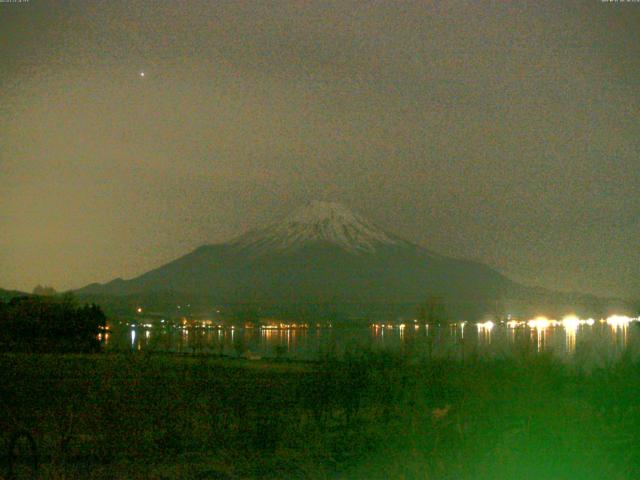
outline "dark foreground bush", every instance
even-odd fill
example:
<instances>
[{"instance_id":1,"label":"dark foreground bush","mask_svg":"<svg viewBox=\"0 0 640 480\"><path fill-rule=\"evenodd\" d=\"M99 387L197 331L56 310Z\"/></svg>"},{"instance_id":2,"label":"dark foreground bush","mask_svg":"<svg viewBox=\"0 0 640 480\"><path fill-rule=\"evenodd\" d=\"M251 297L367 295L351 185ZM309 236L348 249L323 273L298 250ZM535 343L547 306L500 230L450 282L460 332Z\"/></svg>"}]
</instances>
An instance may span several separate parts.
<instances>
[{"instance_id":1,"label":"dark foreground bush","mask_svg":"<svg viewBox=\"0 0 640 480\"><path fill-rule=\"evenodd\" d=\"M70 296L50 297L31 296L15 298L6 303L0 301L0 350L5 351L40 352L95 352L101 348L97 336L107 324L105 316L97 304L78 306Z\"/></svg>"},{"instance_id":2,"label":"dark foreground bush","mask_svg":"<svg viewBox=\"0 0 640 480\"><path fill-rule=\"evenodd\" d=\"M640 365L627 363L586 374L577 372L544 356L498 360L410 362L388 353L357 352L340 359L329 358L317 364L275 363L152 355L0 355L0 417L10 424L34 433L42 462L40 478L396 478L415 479L640 479Z\"/></svg>"}]
</instances>

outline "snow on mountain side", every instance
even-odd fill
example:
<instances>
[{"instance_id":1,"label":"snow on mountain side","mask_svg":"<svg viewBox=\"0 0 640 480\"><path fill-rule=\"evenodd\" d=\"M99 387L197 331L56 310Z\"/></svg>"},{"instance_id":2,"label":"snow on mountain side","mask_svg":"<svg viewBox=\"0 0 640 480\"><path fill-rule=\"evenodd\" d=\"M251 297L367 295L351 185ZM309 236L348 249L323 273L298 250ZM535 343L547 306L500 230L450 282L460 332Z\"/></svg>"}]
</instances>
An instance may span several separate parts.
<instances>
[{"instance_id":1,"label":"snow on mountain side","mask_svg":"<svg viewBox=\"0 0 640 480\"><path fill-rule=\"evenodd\" d=\"M397 245L405 242L385 232L381 229L338 203L316 201L295 211L280 221L264 228L251 231L230 243L234 245L261 250L292 250L313 242L324 242L336 245L351 252L374 252L379 245Z\"/></svg>"}]
</instances>

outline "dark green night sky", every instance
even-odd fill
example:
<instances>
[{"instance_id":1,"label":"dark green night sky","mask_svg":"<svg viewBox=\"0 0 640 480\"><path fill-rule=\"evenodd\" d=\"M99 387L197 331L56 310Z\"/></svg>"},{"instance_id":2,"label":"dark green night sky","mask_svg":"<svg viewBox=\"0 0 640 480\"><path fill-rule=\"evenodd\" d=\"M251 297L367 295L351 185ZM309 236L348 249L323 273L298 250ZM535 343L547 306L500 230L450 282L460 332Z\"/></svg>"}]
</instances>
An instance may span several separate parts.
<instances>
[{"instance_id":1,"label":"dark green night sky","mask_svg":"<svg viewBox=\"0 0 640 480\"><path fill-rule=\"evenodd\" d=\"M39 282L61 289L140 274L204 243L221 242L316 198L341 202L390 231L441 253L483 261L520 281L557 288L640 298L640 3L566 2L512 2L504 5L481 2L139 2L48 2L33 0L23 3L0 3L0 287L30 290Z\"/></svg>"}]
</instances>

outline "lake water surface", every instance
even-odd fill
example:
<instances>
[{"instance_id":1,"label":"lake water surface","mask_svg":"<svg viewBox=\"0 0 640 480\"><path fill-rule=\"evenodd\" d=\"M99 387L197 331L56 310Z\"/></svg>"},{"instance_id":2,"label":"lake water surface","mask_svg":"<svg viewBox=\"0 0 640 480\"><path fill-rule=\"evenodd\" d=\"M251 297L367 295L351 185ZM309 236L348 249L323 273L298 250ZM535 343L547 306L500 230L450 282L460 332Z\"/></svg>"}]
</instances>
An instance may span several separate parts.
<instances>
[{"instance_id":1,"label":"lake water surface","mask_svg":"<svg viewBox=\"0 0 640 480\"><path fill-rule=\"evenodd\" d=\"M315 360L326 354L342 354L347 350L357 350L363 348L390 350L425 357L469 358L473 356L488 357L505 356L528 352L548 352L564 361L603 364L617 359L624 353L636 358L640 352L640 322L623 317L614 317L614 320L580 321L576 319L562 322L544 321L500 323L433 325L418 324L396 325L373 325L369 327L273 329L259 328L213 328L125 327L114 329L102 339L106 350L116 351L133 350L220 354L253 358L277 357L302 360Z\"/></svg>"}]
</instances>

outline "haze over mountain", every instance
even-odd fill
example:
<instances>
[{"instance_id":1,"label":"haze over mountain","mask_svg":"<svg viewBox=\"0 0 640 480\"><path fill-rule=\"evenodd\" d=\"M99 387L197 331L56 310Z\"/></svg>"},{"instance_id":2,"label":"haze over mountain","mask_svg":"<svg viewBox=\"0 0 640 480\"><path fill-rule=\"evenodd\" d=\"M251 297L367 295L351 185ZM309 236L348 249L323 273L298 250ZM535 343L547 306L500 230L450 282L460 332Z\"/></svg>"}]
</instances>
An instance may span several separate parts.
<instances>
[{"instance_id":1,"label":"haze over mountain","mask_svg":"<svg viewBox=\"0 0 640 480\"><path fill-rule=\"evenodd\" d=\"M523 287L483 264L444 256L412 243L384 230L338 203L313 202L265 228L250 231L228 242L202 246L182 257L130 280L117 279L105 284L92 284L78 291L80 295L127 298L133 301L166 305L178 302L191 302L202 305L252 305L272 311L336 311L351 315L367 315L389 313L411 314L419 303L434 298L443 306L449 316L477 317L486 313L498 314L540 311L543 306L549 311L557 307L604 308L603 303L594 297L553 293L542 289Z\"/></svg>"}]
</instances>

